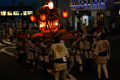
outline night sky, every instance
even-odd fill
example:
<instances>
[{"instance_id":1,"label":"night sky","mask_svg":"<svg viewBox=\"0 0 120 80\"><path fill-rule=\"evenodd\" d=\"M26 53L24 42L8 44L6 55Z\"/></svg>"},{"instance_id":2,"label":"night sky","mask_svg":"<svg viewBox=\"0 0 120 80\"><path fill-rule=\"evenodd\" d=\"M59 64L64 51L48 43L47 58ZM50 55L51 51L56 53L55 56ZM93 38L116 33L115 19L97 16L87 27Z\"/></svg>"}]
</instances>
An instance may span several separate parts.
<instances>
[{"instance_id":1,"label":"night sky","mask_svg":"<svg viewBox=\"0 0 120 80\"><path fill-rule=\"evenodd\" d=\"M12 0L0 0L0 6L12 6ZM21 1L22 0L13 0L14 2L13 6L19 6ZM27 1L38 1L36 0L23 0L23 5L25 6ZM44 4L42 2L40 3L35 4L38 6L36 7L41 6ZM34 5L32 4L27 4L30 5Z\"/></svg>"}]
</instances>

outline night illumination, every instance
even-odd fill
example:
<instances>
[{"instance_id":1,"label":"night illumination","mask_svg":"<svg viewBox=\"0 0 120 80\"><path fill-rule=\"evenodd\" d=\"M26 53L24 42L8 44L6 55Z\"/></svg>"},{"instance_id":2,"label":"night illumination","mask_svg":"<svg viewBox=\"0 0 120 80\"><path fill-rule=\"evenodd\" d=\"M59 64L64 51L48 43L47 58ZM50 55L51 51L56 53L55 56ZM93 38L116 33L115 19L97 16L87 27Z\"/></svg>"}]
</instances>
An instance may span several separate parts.
<instances>
[{"instance_id":1,"label":"night illumination","mask_svg":"<svg viewBox=\"0 0 120 80\"><path fill-rule=\"evenodd\" d=\"M36 21L35 16L33 15L31 15L30 18L32 22Z\"/></svg>"},{"instance_id":2,"label":"night illumination","mask_svg":"<svg viewBox=\"0 0 120 80\"><path fill-rule=\"evenodd\" d=\"M63 17L66 18L68 17L68 13L65 9L63 12Z\"/></svg>"},{"instance_id":3,"label":"night illumination","mask_svg":"<svg viewBox=\"0 0 120 80\"><path fill-rule=\"evenodd\" d=\"M53 9L54 5L52 1L51 0L48 4L49 9Z\"/></svg>"},{"instance_id":4,"label":"night illumination","mask_svg":"<svg viewBox=\"0 0 120 80\"><path fill-rule=\"evenodd\" d=\"M106 4L106 0L71 0L71 4L70 2L71 7L80 6L78 7L82 6L86 6L97 5L105 5Z\"/></svg>"}]
</instances>

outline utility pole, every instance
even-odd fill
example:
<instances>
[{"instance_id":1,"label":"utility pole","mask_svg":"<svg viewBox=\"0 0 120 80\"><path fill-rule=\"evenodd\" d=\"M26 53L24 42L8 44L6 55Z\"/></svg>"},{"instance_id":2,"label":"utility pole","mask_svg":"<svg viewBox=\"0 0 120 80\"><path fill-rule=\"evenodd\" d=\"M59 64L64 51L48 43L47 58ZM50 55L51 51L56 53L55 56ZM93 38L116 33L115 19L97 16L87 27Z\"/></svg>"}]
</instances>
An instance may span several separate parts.
<instances>
[{"instance_id":1,"label":"utility pole","mask_svg":"<svg viewBox=\"0 0 120 80\"><path fill-rule=\"evenodd\" d=\"M22 32L23 30L23 0L21 0L21 5L22 17Z\"/></svg>"},{"instance_id":2,"label":"utility pole","mask_svg":"<svg viewBox=\"0 0 120 80\"><path fill-rule=\"evenodd\" d=\"M12 18L13 16L13 2L15 1L12 0Z\"/></svg>"},{"instance_id":3,"label":"utility pole","mask_svg":"<svg viewBox=\"0 0 120 80\"><path fill-rule=\"evenodd\" d=\"M33 11L35 15L36 11L36 4L41 2L45 2L45 0L37 0L35 1L27 1L26 4L26 10L27 8L28 3L29 4L33 4Z\"/></svg>"},{"instance_id":4,"label":"utility pole","mask_svg":"<svg viewBox=\"0 0 120 80\"><path fill-rule=\"evenodd\" d=\"M13 10L14 2L17 0L12 0L12 10L11 8L12 12L12 18L13 16Z\"/></svg>"}]
</instances>

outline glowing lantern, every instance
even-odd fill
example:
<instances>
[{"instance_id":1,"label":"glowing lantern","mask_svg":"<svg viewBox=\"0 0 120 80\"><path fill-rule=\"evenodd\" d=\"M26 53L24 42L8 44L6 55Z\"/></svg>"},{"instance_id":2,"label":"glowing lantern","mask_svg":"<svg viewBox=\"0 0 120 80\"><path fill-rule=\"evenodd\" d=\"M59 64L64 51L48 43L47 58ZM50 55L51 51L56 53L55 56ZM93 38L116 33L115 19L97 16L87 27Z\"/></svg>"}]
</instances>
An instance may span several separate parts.
<instances>
[{"instance_id":1,"label":"glowing lantern","mask_svg":"<svg viewBox=\"0 0 120 80\"><path fill-rule=\"evenodd\" d=\"M39 30L41 30L45 28L46 24L46 22L39 21Z\"/></svg>"},{"instance_id":2,"label":"glowing lantern","mask_svg":"<svg viewBox=\"0 0 120 80\"><path fill-rule=\"evenodd\" d=\"M46 20L46 18L45 14L41 14L40 17L41 20L44 21Z\"/></svg>"},{"instance_id":3,"label":"glowing lantern","mask_svg":"<svg viewBox=\"0 0 120 80\"><path fill-rule=\"evenodd\" d=\"M43 25L41 24L39 24L39 30L42 30Z\"/></svg>"},{"instance_id":4,"label":"glowing lantern","mask_svg":"<svg viewBox=\"0 0 120 80\"><path fill-rule=\"evenodd\" d=\"M58 22L56 22L56 26L58 26Z\"/></svg>"},{"instance_id":5,"label":"glowing lantern","mask_svg":"<svg viewBox=\"0 0 120 80\"><path fill-rule=\"evenodd\" d=\"M51 0L48 4L49 9L53 9L54 5L52 1Z\"/></svg>"},{"instance_id":6,"label":"glowing lantern","mask_svg":"<svg viewBox=\"0 0 120 80\"><path fill-rule=\"evenodd\" d=\"M36 21L35 16L33 15L31 15L30 18L32 22Z\"/></svg>"},{"instance_id":7,"label":"glowing lantern","mask_svg":"<svg viewBox=\"0 0 120 80\"><path fill-rule=\"evenodd\" d=\"M66 18L68 17L68 13L65 9L63 12L63 17Z\"/></svg>"}]
</instances>

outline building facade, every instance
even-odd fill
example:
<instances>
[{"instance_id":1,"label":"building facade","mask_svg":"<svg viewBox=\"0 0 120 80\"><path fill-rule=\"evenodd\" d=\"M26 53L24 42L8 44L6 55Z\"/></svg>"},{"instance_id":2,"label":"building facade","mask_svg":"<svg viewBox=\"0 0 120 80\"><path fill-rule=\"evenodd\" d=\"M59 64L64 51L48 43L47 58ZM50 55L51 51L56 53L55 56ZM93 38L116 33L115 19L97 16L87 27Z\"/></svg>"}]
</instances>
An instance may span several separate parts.
<instances>
[{"instance_id":1,"label":"building facade","mask_svg":"<svg viewBox=\"0 0 120 80\"><path fill-rule=\"evenodd\" d=\"M31 14L35 14L35 12L38 7L43 5L43 1L39 0L0 0L0 22L8 21L12 20L12 21L17 19L15 18L22 18L22 12L23 10L23 15L24 19L28 19L28 18Z\"/></svg>"},{"instance_id":2,"label":"building facade","mask_svg":"<svg viewBox=\"0 0 120 80\"><path fill-rule=\"evenodd\" d=\"M120 0L70 0L70 5L71 15L68 16L71 18L72 18L70 22L71 24L72 22L71 26L73 26L75 30L79 30L84 23L87 27L88 25L91 27L103 26L106 27L110 24L114 22L116 23L116 28L119 28L120 20Z\"/></svg>"},{"instance_id":3,"label":"building facade","mask_svg":"<svg viewBox=\"0 0 120 80\"><path fill-rule=\"evenodd\" d=\"M111 23L115 22L116 23L116 27L119 28L120 20L120 0L51 0L55 3L53 4L58 7L62 15L63 10L65 10L65 8L68 12L68 18L66 18L66 19L62 17L61 20L61 22L63 25L64 26L68 24L69 24L69 26L74 28L75 30L79 30L84 23L86 26L89 25L92 27L97 27L99 25L107 26L108 25ZM21 11L21 2L22 0L5 0L2 2L1 0L0 3L0 20L10 18L20 17L22 16ZM41 1L47 1L45 0L23 0L23 13L24 17L28 17L32 14L34 14L36 9L41 6L43 6L44 2ZM14 2L12 4L12 1L16 1ZM5 1L7 2L6 4Z\"/></svg>"}]
</instances>

